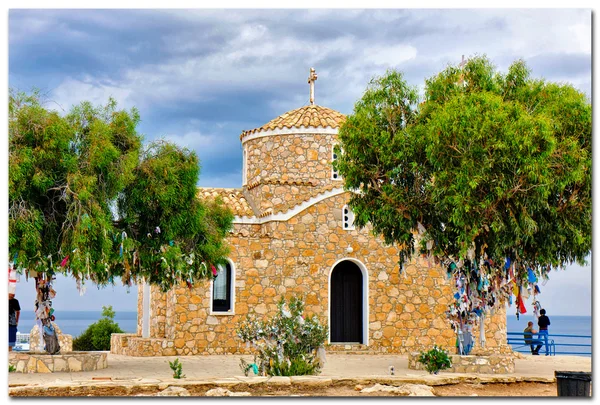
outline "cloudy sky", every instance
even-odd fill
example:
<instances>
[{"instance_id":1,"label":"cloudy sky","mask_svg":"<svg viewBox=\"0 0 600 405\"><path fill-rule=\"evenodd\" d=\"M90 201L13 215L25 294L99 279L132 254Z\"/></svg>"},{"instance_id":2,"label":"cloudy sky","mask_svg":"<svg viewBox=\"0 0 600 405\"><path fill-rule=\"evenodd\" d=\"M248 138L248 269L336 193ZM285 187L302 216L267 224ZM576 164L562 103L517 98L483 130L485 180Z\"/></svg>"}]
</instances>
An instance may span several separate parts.
<instances>
[{"instance_id":1,"label":"cloudy sky","mask_svg":"<svg viewBox=\"0 0 600 405\"><path fill-rule=\"evenodd\" d=\"M104 104L111 96L122 106L139 108L142 120L139 130L148 141L163 137L196 151L201 161L202 170L199 186L240 187L242 182L240 132L260 126L286 111L309 104L307 79L310 67L317 68L316 103L349 114L371 78L393 68L403 71L411 84L422 88L425 79L465 57L485 54L503 71L516 59L523 58L536 76L552 81L569 82L591 97L591 10L482 9L444 10L326 10L30 10L9 10L8 21L9 87L26 91L39 87L46 96L49 107L64 111L83 100ZM543 293L542 304L553 314L587 315L591 313L591 267L553 274ZM118 310L135 310L135 294L124 294L121 288L96 291L90 287L84 298L79 298L73 282L60 281L65 299L56 301L57 309L78 302L78 309L97 309L109 302ZM19 292L22 300L33 299L32 287L24 284Z\"/></svg>"}]
</instances>

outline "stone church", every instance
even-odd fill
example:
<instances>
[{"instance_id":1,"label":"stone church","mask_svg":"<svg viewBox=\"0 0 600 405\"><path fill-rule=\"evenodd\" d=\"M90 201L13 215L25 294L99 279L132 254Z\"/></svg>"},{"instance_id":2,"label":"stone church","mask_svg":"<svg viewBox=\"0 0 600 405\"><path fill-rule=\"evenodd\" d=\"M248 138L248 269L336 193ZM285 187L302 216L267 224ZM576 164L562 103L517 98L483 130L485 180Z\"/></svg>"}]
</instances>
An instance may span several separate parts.
<instances>
[{"instance_id":1,"label":"stone church","mask_svg":"<svg viewBox=\"0 0 600 405\"><path fill-rule=\"evenodd\" d=\"M444 314L454 297L445 270L426 258L416 257L399 272L397 248L385 244L382 238L373 236L370 229L354 228L352 211L348 206L349 192L344 191L342 178L332 167L338 130L346 117L341 113L314 103L314 83L317 75L310 69L310 104L285 113L258 128L241 132L240 138L243 150L242 188L199 188L199 199L221 198L235 214L233 229L228 238L231 252L226 267L220 269L216 279L200 282L191 289L182 286L163 293L156 287L145 285L138 288L138 325L136 334L112 334L111 353L138 356L218 354L223 353L249 353L247 348L235 334L236 327L247 315L270 316L276 313L280 297L298 296L304 298L306 315L316 314L330 329L326 350L371 353L406 353L431 348L435 343L455 353L456 336ZM506 348L506 312L502 310L486 318L486 350L502 353Z\"/></svg>"}]
</instances>

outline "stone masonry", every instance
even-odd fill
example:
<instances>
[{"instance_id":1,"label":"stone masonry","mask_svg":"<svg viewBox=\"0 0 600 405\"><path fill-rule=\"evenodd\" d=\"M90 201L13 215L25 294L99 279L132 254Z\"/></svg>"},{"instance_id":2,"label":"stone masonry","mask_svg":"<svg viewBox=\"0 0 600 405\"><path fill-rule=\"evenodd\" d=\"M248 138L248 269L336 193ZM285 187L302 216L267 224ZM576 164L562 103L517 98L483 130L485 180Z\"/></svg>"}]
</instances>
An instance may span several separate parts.
<instances>
[{"instance_id":1,"label":"stone masonry","mask_svg":"<svg viewBox=\"0 0 600 405\"><path fill-rule=\"evenodd\" d=\"M53 326L57 334L61 353L71 352L73 347L73 340L72 336L67 334L63 334L60 328L56 323L52 322L52 326ZM30 351L33 352L44 353L43 345L42 341L40 337L39 329L38 325L34 325L30 332L30 337L29 341L30 347Z\"/></svg>"},{"instance_id":2,"label":"stone masonry","mask_svg":"<svg viewBox=\"0 0 600 405\"><path fill-rule=\"evenodd\" d=\"M142 337L143 309L143 288L138 289L138 326L136 334L114 334L111 340L111 353L139 356L249 353L235 333L236 326L248 315L273 316L281 297L299 296L304 299L307 315L316 314L324 324L329 324L330 276L335 266L344 261L351 261L360 267L368 293L363 298L368 319L362 319L368 340L362 344L327 344L327 350L378 353L408 353L431 348L434 344L455 352L456 336L446 319L445 312L453 299L451 286L444 270L427 257L416 257L399 272L397 248L384 244L383 239L372 235L370 228L349 230L342 227L342 211L350 196L341 181L332 179L331 152L337 136L331 131L338 128L343 119L342 115L327 108L311 105L285 114L262 127L242 134L242 142L247 154L246 183L241 189L199 189L199 198L214 198L219 195L235 213L234 227L228 239L231 250L229 257L235 274L233 309L227 313L211 313L211 281L198 282L191 290L183 286L164 293L150 286L149 337ZM507 353L505 310L486 316L486 353Z\"/></svg>"}]
</instances>

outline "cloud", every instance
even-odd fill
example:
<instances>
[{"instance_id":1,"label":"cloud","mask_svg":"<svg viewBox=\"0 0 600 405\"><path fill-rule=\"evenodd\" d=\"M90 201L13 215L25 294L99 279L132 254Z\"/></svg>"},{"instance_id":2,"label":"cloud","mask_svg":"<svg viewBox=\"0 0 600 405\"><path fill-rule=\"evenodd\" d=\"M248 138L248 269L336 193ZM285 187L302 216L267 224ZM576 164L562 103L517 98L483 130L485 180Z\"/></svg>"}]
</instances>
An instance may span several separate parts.
<instances>
[{"instance_id":1,"label":"cloud","mask_svg":"<svg viewBox=\"0 0 600 405\"><path fill-rule=\"evenodd\" d=\"M401 70L410 84L422 88L425 80L465 56L485 54L503 71L516 59L523 58L533 70L533 76L572 83L591 96L591 11L582 9L471 9L345 10L341 9L223 10L214 9L106 10L9 10L9 84L27 90L36 85L66 110L83 100L103 105L111 95L123 107L138 106L141 116L140 131L147 141L163 137L196 151L202 166L200 185L214 187L241 187L241 131L258 127L287 111L308 104L308 86L306 82L310 67L315 67L319 76L316 86L316 103L349 114L372 77L384 74L389 67ZM556 306L551 310L556 314L568 306L551 293L566 285L553 276L544 293L544 302ZM578 289L589 285L589 273L569 272L574 279L586 281Z\"/></svg>"},{"instance_id":2,"label":"cloud","mask_svg":"<svg viewBox=\"0 0 600 405\"><path fill-rule=\"evenodd\" d=\"M132 90L118 84L109 82L103 83L95 79L89 78L85 80L79 80L71 78L66 78L58 87L52 91L52 98L64 111L68 111L72 105L76 105L83 101L89 101L94 105L104 105L110 97L114 98L120 107L130 108L135 105L131 101Z\"/></svg>"},{"instance_id":3,"label":"cloud","mask_svg":"<svg viewBox=\"0 0 600 405\"><path fill-rule=\"evenodd\" d=\"M215 176L201 176L198 186L202 187L229 188L237 188L241 187L242 179L242 172L240 167L240 170L226 172L221 175Z\"/></svg>"},{"instance_id":4,"label":"cloud","mask_svg":"<svg viewBox=\"0 0 600 405\"><path fill-rule=\"evenodd\" d=\"M217 145L218 141L218 137L214 135L206 135L202 134L198 131L192 131L186 133L182 135L171 134L167 134L164 139L191 150L204 150L213 148Z\"/></svg>"}]
</instances>

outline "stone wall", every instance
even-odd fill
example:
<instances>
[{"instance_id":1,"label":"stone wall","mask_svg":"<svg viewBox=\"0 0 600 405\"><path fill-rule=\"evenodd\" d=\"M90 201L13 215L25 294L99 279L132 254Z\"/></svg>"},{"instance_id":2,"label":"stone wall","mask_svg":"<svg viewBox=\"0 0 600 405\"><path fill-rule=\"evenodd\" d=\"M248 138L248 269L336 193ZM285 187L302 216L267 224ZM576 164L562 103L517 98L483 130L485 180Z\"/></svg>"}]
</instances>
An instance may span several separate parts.
<instances>
[{"instance_id":1,"label":"stone wall","mask_svg":"<svg viewBox=\"0 0 600 405\"><path fill-rule=\"evenodd\" d=\"M55 322L51 322L57 334L61 353L72 352L73 348L73 339L71 335L63 334L59 327ZM44 353L44 346L40 339L40 335L38 326L37 324L31 329L30 334L29 342L30 346L30 352L35 352Z\"/></svg>"},{"instance_id":2,"label":"stone wall","mask_svg":"<svg viewBox=\"0 0 600 405\"><path fill-rule=\"evenodd\" d=\"M55 355L31 353L32 352L9 352L9 364L15 366L16 372L23 373L40 373L63 372L69 372L92 371L107 368L107 352L73 352Z\"/></svg>"},{"instance_id":3,"label":"stone wall","mask_svg":"<svg viewBox=\"0 0 600 405\"><path fill-rule=\"evenodd\" d=\"M332 145L336 136L320 134L307 135L279 135L262 137L249 140L243 144L247 151L247 188L256 207L262 212L269 208L288 203L293 199L298 200L304 200L311 196L315 188L320 188L333 182L339 186L343 186L342 181L332 181ZM297 184L284 184L288 183L297 182ZM262 185L255 186L258 182Z\"/></svg>"},{"instance_id":4,"label":"stone wall","mask_svg":"<svg viewBox=\"0 0 600 405\"><path fill-rule=\"evenodd\" d=\"M443 371L462 373L502 374L514 373L514 356L507 354L493 354L485 356L473 355L463 356L455 355L451 355L452 367ZM424 365L417 361L420 353L416 352L409 353L408 369L425 370Z\"/></svg>"},{"instance_id":5,"label":"stone wall","mask_svg":"<svg viewBox=\"0 0 600 405\"><path fill-rule=\"evenodd\" d=\"M235 335L236 325L249 314L268 316L275 314L280 297L300 296L305 300L307 315L316 314L324 324L328 322L329 278L334 264L343 259L351 259L362 264L368 275L368 344L351 350L366 350L377 353L407 353L431 348L435 344L454 352L456 336L446 320L445 312L452 299L452 290L444 270L426 258L418 257L399 272L397 250L371 235L369 229L344 231L341 224L341 209L347 203L348 194L341 194L322 201L306 209L286 222L270 222L263 225L248 225L236 224L229 240L235 273L235 306L232 314L211 315L210 280L199 283L191 290L181 286L161 295L152 288L151 320L159 314L164 314L164 335L161 321L151 322L151 339L133 338L113 338L110 352L133 355L180 355L234 353L246 353L247 349ZM486 317L486 352L507 352L505 310L500 310L494 315ZM329 345L327 350L349 350L345 345ZM141 319L141 296L137 303ZM143 288L139 287L139 295L143 294Z\"/></svg>"}]
</instances>

